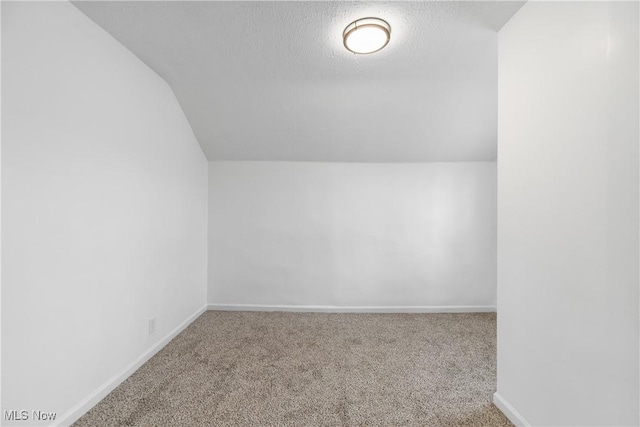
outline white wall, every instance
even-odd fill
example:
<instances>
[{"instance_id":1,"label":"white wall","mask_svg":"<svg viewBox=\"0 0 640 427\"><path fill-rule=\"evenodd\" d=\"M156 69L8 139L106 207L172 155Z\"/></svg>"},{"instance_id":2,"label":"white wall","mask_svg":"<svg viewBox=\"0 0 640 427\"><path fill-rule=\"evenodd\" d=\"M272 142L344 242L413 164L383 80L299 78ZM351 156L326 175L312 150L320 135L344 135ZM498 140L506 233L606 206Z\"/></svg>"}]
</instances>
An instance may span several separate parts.
<instances>
[{"instance_id":1,"label":"white wall","mask_svg":"<svg viewBox=\"0 0 640 427\"><path fill-rule=\"evenodd\" d=\"M519 422L540 425L638 425L639 395L638 375L639 323L639 253L639 130L638 2L528 2L499 33L498 282L498 404L509 404L522 418Z\"/></svg>"},{"instance_id":2,"label":"white wall","mask_svg":"<svg viewBox=\"0 0 640 427\"><path fill-rule=\"evenodd\" d=\"M210 304L377 307L474 306L495 307L496 267L496 193L495 162L467 163L392 164L253 162L210 162L209 167L209 287L208 300Z\"/></svg>"},{"instance_id":3,"label":"white wall","mask_svg":"<svg viewBox=\"0 0 640 427\"><path fill-rule=\"evenodd\" d=\"M68 2L2 2L2 120L2 245L4 249L2 277L2 409L56 411L59 418L159 342L162 338L205 305L206 293L207 162L168 84ZM156 333L148 336L148 318L157 317Z\"/></svg>"}]
</instances>

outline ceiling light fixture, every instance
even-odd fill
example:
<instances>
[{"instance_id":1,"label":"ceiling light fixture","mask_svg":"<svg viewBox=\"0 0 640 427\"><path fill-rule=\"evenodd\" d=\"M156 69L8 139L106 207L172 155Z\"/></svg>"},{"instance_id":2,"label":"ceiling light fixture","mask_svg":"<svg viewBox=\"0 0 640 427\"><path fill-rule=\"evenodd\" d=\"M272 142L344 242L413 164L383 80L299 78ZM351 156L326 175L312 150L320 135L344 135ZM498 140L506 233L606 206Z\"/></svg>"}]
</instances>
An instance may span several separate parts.
<instances>
[{"instance_id":1,"label":"ceiling light fixture","mask_svg":"<svg viewBox=\"0 0 640 427\"><path fill-rule=\"evenodd\" d=\"M376 52L384 48L389 43L391 28L387 22L379 18L369 17L356 20L347 26L343 33L343 42L346 49L356 54L368 54Z\"/></svg>"}]
</instances>

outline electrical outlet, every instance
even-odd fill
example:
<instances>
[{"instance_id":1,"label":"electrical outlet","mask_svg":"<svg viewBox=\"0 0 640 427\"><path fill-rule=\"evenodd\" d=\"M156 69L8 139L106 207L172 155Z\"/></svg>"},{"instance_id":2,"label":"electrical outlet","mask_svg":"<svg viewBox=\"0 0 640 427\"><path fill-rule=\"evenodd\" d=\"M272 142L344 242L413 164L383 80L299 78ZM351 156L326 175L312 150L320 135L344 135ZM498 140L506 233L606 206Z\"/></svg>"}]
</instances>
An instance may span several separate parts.
<instances>
[{"instance_id":1,"label":"electrical outlet","mask_svg":"<svg viewBox=\"0 0 640 427\"><path fill-rule=\"evenodd\" d=\"M149 325L148 323L149 331L149 335L153 334L155 332L156 328L156 317L149 319Z\"/></svg>"}]
</instances>

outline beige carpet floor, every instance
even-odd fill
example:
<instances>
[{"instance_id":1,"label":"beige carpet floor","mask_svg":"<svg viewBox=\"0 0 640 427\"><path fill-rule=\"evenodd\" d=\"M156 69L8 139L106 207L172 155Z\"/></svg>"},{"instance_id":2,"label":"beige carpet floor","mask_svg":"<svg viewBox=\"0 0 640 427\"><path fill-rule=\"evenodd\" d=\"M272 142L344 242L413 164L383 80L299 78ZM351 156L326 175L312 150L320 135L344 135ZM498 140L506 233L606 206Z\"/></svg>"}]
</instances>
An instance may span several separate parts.
<instances>
[{"instance_id":1,"label":"beige carpet floor","mask_svg":"<svg viewBox=\"0 0 640 427\"><path fill-rule=\"evenodd\" d=\"M496 382L496 319L493 313L453 314L340 314L306 313L206 312L148 362L78 421L75 426L442 426L512 426L491 402Z\"/></svg>"}]
</instances>

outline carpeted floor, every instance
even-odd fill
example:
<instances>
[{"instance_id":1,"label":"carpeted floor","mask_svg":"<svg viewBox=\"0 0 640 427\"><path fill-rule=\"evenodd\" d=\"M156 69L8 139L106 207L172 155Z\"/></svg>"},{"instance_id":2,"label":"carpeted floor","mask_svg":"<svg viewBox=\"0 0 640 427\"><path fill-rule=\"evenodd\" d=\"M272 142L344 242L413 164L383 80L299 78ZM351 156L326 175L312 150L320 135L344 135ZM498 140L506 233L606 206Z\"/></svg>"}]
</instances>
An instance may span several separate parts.
<instances>
[{"instance_id":1,"label":"carpeted floor","mask_svg":"<svg viewBox=\"0 0 640 427\"><path fill-rule=\"evenodd\" d=\"M81 418L74 426L294 426L512 426L491 402L496 382L496 319L493 313L453 314L360 314L212 312L204 314L101 402Z\"/></svg>"}]
</instances>

